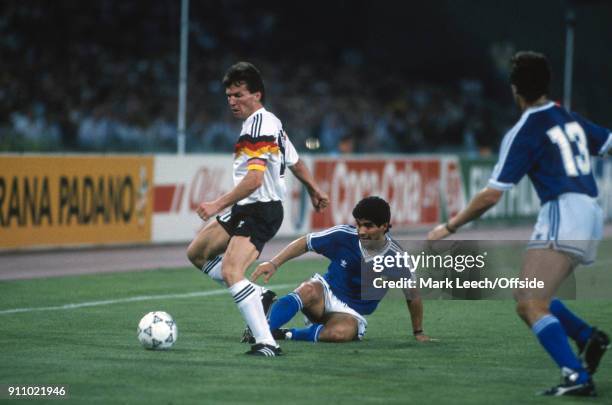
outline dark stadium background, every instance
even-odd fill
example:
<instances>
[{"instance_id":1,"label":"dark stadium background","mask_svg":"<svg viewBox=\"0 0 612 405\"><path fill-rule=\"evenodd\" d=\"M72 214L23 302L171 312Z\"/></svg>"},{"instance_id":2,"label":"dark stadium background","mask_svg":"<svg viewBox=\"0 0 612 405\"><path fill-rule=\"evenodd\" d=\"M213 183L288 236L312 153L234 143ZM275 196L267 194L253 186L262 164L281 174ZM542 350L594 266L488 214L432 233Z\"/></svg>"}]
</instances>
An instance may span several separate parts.
<instances>
[{"instance_id":1,"label":"dark stadium background","mask_svg":"<svg viewBox=\"0 0 612 405\"><path fill-rule=\"evenodd\" d=\"M231 117L220 81L226 69L238 60L248 60L260 67L266 81L268 108L279 116L303 159L332 200L323 214L312 214L306 192L290 184L283 226L258 259L269 260L295 236L352 220L352 207L363 194L381 195L393 205L393 235L408 243L423 238L434 225L448 219L488 182L502 135L520 116L511 99L507 76L508 60L516 50L533 49L548 54L554 69L553 99L562 101L566 34L566 12L571 5L576 14L573 109L612 129L612 2L555 0L305 1L190 0L190 18L186 142L187 156L177 153L177 131L181 0L0 0L0 337L0 404L9 385L66 385L69 398L78 403L305 403L542 404L534 393L557 382L558 370L515 314L513 299L492 300L480 290L426 300L423 330L438 341L423 345L415 340L402 293L385 300L369 320L365 341L331 345L284 341L282 359L261 362L242 355L244 322L227 292L190 264L185 253L194 234L204 225L194 210L200 202L222 195L231 182L232 149L241 123ZM490 275L517 272L540 205L537 195L525 178L486 217L453 238L496 242L504 253ZM612 331L610 291L612 287L612 160L593 160L606 224L596 263L575 273L576 298L567 304L603 331ZM142 350L135 333L141 316L155 310L168 311L180 326L177 344L168 352ZM315 272L324 273L327 261L311 253L284 265L267 286L282 297ZM612 354L605 357L596 377L601 404L612 399ZM302 317L296 317L289 326L303 327Z\"/></svg>"},{"instance_id":2,"label":"dark stadium background","mask_svg":"<svg viewBox=\"0 0 612 405\"><path fill-rule=\"evenodd\" d=\"M550 57L555 73L552 97L562 101L566 10L572 6L576 16L573 109L607 126L611 127L612 77L612 4L606 1L566 1L562 0L495 2L481 1L317 1L301 2L228 0L190 1L189 64L187 118L187 152L223 152L231 149L238 123L229 116L219 81L227 67L238 60L250 60L260 67L266 79L270 109L278 114L301 151L309 138L318 138L320 146L314 153L338 152L340 140L352 139L354 152L436 152L495 153L500 138L519 115L511 102L506 76L507 59L516 49L539 49ZM180 1L28 1L4 0L0 6L0 151L91 151L146 152L175 151L179 47Z\"/></svg>"}]
</instances>

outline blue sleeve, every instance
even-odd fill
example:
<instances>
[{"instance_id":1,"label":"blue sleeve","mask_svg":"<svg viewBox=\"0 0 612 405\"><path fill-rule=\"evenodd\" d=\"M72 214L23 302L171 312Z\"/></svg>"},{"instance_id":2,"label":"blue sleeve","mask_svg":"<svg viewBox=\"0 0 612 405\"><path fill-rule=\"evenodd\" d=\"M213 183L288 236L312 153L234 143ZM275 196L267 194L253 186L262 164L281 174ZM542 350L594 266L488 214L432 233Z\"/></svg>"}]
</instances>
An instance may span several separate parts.
<instances>
[{"instance_id":1,"label":"blue sleeve","mask_svg":"<svg viewBox=\"0 0 612 405\"><path fill-rule=\"evenodd\" d=\"M537 145L537 138L531 135L525 126L519 123L505 135L501 146L499 159L494 169L488 184L489 187L500 190L509 190L522 179L521 178L530 170L535 161L533 152Z\"/></svg>"},{"instance_id":2,"label":"blue sleeve","mask_svg":"<svg viewBox=\"0 0 612 405\"><path fill-rule=\"evenodd\" d=\"M612 146L612 132L606 128L593 123L576 113L572 113L572 115L584 130L588 140L588 147L591 155L602 155L608 152L608 151Z\"/></svg>"},{"instance_id":3,"label":"blue sleeve","mask_svg":"<svg viewBox=\"0 0 612 405\"><path fill-rule=\"evenodd\" d=\"M355 230L347 225L339 225L320 232L311 233L307 235L307 247L309 251L313 251L331 259L335 258L336 254L343 242L343 238L355 234Z\"/></svg>"}]
</instances>

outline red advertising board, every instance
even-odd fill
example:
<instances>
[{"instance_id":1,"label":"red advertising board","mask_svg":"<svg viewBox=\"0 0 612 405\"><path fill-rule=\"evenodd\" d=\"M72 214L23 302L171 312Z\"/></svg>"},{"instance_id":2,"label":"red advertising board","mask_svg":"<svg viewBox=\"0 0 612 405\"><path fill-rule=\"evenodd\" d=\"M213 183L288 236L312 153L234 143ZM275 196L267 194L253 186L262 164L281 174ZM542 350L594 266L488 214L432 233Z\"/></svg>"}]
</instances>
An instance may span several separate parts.
<instances>
[{"instance_id":1,"label":"red advertising board","mask_svg":"<svg viewBox=\"0 0 612 405\"><path fill-rule=\"evenodd\" d=\"M458 160L455 158L453 159L446 159L442 160L443 168L443 178L441 186L441 191L446 209L446 215L441 220L447 220L458 213L465 206L465 200L463 190L463 184L461 175L460 164Z\"/></svg>"},{"instance_id":2,"label":"red advertising board","mask_svg":"<svg viewBox=\"0 0 612 405\"><path fill-rule=\"evenodd\" d=\"M316 160L314 164L314 174L317 181L330 195L330 208L323 213L313 214L311 224L313 230L326 228L337 224L354 222L351 213L355 204L364 197L374 194L385 199L390 203L392 216L391 223L395 229L418 228L435 224L440 220L441 214L440 184L441 174L440 158L407 158L405 159L339 159L335 160L325 159Z\"/></svg>"}]
</instances>

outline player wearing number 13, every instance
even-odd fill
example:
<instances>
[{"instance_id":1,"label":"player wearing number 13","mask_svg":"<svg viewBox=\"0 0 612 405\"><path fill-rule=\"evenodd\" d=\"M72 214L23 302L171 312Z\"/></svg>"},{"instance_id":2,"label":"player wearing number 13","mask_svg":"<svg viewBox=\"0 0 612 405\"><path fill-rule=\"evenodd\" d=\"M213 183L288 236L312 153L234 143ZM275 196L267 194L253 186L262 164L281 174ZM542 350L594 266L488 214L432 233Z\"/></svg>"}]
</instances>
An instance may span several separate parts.
<instances>
[{"instance_id":1,"label":"player wearing number 13","mask_svg":"<svg viewBox=\"0 0 612 405\"><path fill-rule=\"evenodd\" d=\"M499 158L487 187L476 195L463 210L444 224L439 225L429 233L428 238L432 240L444 238L464 224L476 219L498 202L505 190L509 190L527 174L536 190L542 205L523 263L521 277L536 278L545 282L542 290L516 290L517 312L537 337L541 344L562 370L564 383L542 393L548 395L572 395L595 396L595 388L591 378L609 344L608 336L576 316L559 300L554 298L555 291L578 264L589 264L594 260L598 242L602 238L603 217L600 207L596 204L597 188L592 172L590 156L608 154L612 146L612 134L609 130L594 124L575 113L566 110L547 99L551 71L545 55L533 52L519 52L513 57L510 81L514 99L522 111L522 116L514 127L505 135L500 149ZM573 353L568 342L568 335L578 344L580 359Z\"/></svg>"}]
</instances>

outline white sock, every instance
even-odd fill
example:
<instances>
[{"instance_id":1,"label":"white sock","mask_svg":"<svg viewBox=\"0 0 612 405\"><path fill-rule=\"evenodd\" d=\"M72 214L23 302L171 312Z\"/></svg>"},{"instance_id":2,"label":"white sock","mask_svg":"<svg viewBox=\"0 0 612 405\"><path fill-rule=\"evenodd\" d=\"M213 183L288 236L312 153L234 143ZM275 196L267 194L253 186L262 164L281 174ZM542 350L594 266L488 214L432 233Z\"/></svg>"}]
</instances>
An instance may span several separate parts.
<instances>
[{"instance_id":1,"label":"white sock","mask_svg":"<svg viewBox=\"0 0 612 405\"><path fill-rule=\"evenodd\" d=\"M244 319L250 328L257 343L263 343L278 347L271 333L261 302L261 287L253 284L245 278L228 288Z\"/></svg>"},{"instance_id":2,"label":"white sock","mask_svg":"<svg viewBox=\"0 0 612 405\"><path fill-rule=\"evenodd\" d=\"M215 258L207 262L202 268L202 272L207 275L216 282L222 286L227 287L227 285L224 280L222 276L222 262L223 256L216 256Z\"/></svg>"}]
</instances>

